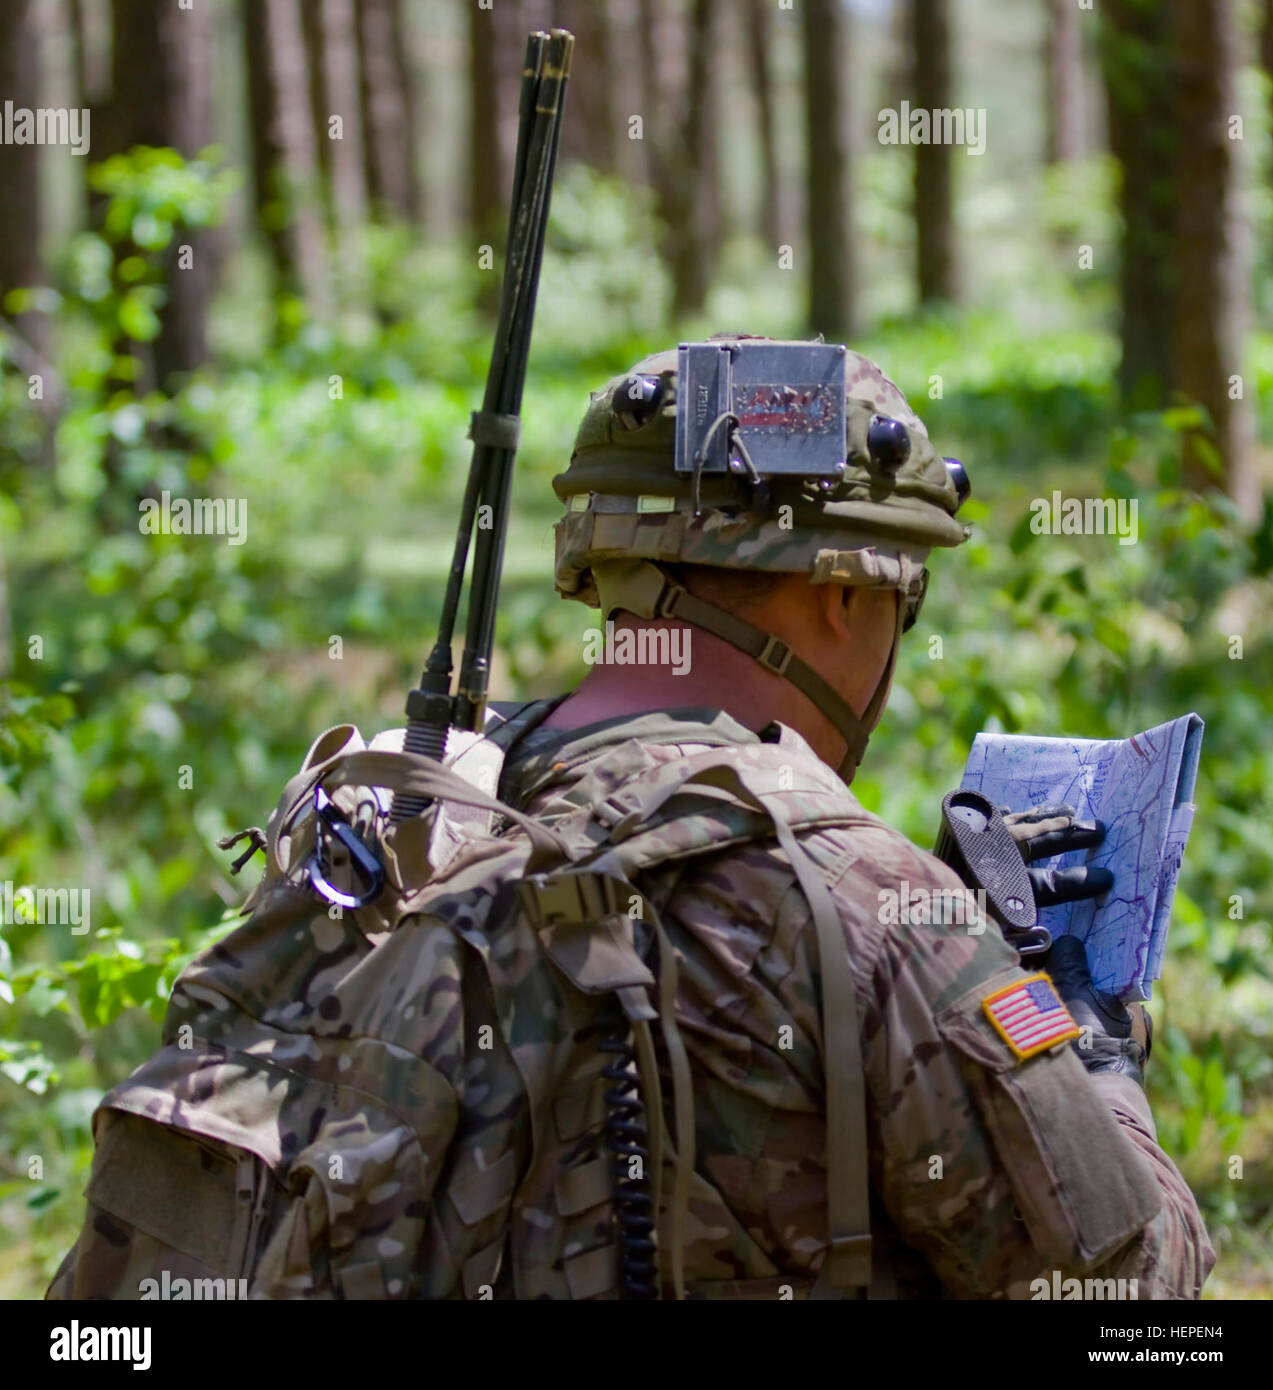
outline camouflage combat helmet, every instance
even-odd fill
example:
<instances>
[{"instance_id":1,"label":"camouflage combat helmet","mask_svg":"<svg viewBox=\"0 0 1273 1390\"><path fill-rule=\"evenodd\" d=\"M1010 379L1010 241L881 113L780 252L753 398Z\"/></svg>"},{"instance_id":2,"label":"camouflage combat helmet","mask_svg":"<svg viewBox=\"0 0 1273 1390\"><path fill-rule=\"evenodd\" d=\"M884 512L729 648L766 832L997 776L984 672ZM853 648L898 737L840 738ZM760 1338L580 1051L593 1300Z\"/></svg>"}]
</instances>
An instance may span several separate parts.
<instances>
[{"instance_id":1,"label":"camouflage combat helmet","mask_svg":"<svg viewBox=\"0 0 1273 1390\"><path fill-rule=\"evenodd\" d=\"M970 489L959 461L940 457L899 389L874 362L837 344L779 341L746 335L722 335L648 357L592 395L567 469L552 484L568 510L556 527L555 584L560 594L602 609L603 619L619 608L647 618L674 616L727 640L800 689L827 715L849 743L840 775L851 778L885 698L899 637L915 620L927 583L926 557L933 546L957 546L970 532L954 516ZM893 655L862 718L779 639L690 594L659 568L659 562L807 574L811 582L894 588L901 592Z\"/></svg>"}]
</instances>

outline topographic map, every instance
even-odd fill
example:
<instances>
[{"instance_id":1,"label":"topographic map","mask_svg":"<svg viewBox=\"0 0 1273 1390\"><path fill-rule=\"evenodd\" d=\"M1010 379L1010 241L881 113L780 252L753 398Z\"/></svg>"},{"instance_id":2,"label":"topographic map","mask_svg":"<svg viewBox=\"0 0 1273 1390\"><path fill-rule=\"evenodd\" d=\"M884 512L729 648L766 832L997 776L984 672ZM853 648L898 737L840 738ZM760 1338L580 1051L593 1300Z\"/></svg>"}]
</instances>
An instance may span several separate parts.
<instances>
[{"instance_id":1,"label":"topographic map","mask_svg":"<svg viewBox=\"0 0 1273 1390\"><path fill-rule=\"evenodd\" d=\"M1160 977L1173 895L1194 812L1192 801L1204 724L1194 713L1122 740L1089 740L980 733L974 741L961 785L1015 812L1046 803L1068 802L1083 819L1099 819L1107 828L1102 845L1047 861L1045 867L1105 866L1114 874L1114 887L1104 898L1043 909L1039 921L1055 935L1072 934L1085 941L1095 984L1127 1001L1149 1000L1152 981Z\"/></svg>"}]
</instances>

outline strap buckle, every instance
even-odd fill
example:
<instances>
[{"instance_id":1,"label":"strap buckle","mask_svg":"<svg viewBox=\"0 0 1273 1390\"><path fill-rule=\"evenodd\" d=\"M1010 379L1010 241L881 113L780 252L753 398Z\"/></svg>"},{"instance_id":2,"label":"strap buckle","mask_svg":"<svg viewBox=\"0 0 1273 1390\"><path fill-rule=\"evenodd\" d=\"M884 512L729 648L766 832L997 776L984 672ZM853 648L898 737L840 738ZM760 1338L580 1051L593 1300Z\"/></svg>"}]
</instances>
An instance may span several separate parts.
<instances>
[{"instance_id":1,"label":"strap buckle","mask_svg":"<svg viewBox=\"0 0 1273 1390\"><path fill-rule=\"evenodd\" d=\"M774 675L784 676L794 654L789 646L772 634L766 636L765 646L755 659Z\"/></svg>"},{"instance_id":2,"label":"strap buckle","mask_svg":"<svg viewBox=\"0 0 1273 1390\"><path fill-rule=\"evenodd\" d=\"M680 602L685 596L688 590L671 579L667 579L659 595L654 607L654 617L673 617Z\"/></svg>"}]
</instances>

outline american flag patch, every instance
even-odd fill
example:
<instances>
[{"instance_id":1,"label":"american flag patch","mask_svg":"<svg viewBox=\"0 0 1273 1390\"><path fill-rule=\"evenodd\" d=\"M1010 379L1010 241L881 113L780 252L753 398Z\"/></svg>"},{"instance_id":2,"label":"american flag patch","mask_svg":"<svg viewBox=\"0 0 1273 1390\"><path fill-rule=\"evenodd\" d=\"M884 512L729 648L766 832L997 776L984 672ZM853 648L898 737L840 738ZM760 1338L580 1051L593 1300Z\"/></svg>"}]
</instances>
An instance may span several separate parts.
<instances>
[{"instance_id":1,"label":"american flag patch","mask_svg":"<svg viewBox=\"0 0 1273 1390\"><path fill-rule=\"evenodd\" d=\"M1058 996L1048 976L1043 972L1017 981L987 996L981 1004L991 1023L1019 1060L1024 1060L1079 1035L1081 1031Z\"/></svg>"}]
</instances>

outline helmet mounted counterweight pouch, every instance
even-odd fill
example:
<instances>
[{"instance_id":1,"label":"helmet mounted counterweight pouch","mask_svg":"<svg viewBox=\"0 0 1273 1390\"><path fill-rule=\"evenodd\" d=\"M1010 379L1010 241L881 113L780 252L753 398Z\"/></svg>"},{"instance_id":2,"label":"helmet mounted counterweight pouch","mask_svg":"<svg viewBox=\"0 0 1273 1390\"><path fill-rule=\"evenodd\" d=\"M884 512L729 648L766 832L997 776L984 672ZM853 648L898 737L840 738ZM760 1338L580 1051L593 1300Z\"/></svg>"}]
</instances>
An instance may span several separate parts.
<instances>
[{"instance_id":1,"label":"helmet mounted counterweight pouch","mask_svg":"<svg viewBox=\"0 0 1273 1390\"><path fill-rule=\"evenodd\" d=\"M740 341L684 343L678 347L678 401L675 464L677 473L738 471L737 450L759 475L836 479L844 473L846 433L845 347L835 344ZM728 433L718 427L722 417L732 422Z\"/></svg>"},{"instance_id":2,"label":"helmet mounted counterweight pouch","mask_svg":"<svg viewBox=\"0 0 1273 1390\"><path fill-rule=\"evenodd\" d=\"M849 424L850 391L846 373L847 349L841 344L745 340L681 343L677 349L676 474L693 476L696 489L702 474L745 474L752 487L753 509L767 516L773 508L768 479L809 480L822 497L834 498L847 478L850 462L863 463L874 475L891 479L911 455L912 437L906 423L888 414L871 413L864 437L855 446ZM664 401L659 378L628 377L614 406L628 428L639 428ZM942 459L956 489L958 510L971 491L966 470L957 458Z\"/></svg>"}]
</instances>

